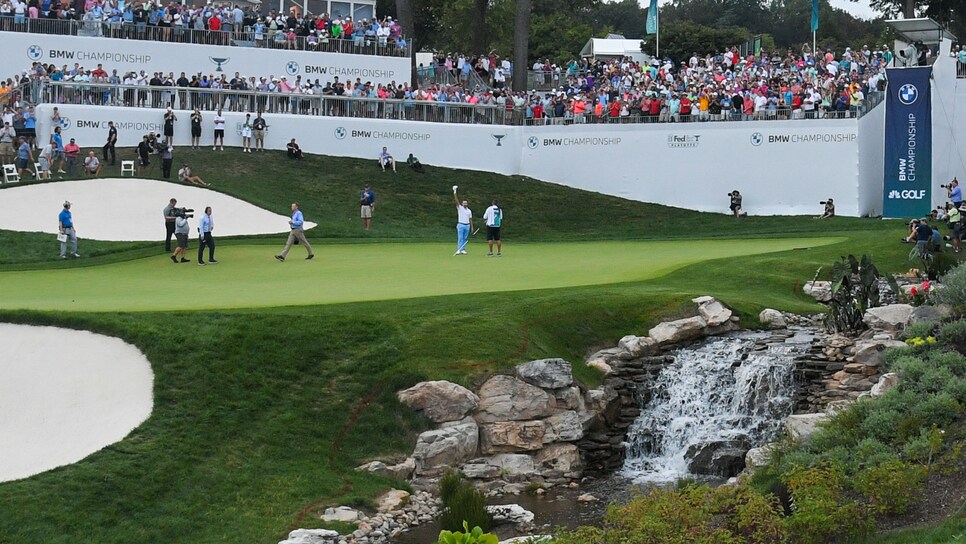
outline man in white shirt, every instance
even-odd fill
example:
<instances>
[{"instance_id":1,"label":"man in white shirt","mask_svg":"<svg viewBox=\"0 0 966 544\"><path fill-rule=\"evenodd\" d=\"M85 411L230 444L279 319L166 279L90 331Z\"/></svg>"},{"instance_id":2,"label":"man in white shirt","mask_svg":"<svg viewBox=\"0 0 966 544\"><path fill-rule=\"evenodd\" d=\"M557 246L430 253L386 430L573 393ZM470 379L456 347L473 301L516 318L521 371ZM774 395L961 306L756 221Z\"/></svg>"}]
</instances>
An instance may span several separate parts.
<instances>
[{"instance_id":1,"label":"man in white shirt","mask_svg":"<svg viewBox=\"0 0 966 544\"><path fill-rule=\"evenodd\" d=\"M454 201L457 207L458 219L457 229L458 239L457 249L453 256L467 254L465 249L472 226L472 213L468 206L468 201L464 200L460 201L457 195L458 186L454 184L453 189Z\"/></svg>"},{"instance_id":2,"label":"man in white shirt","mask_svg":"<svg viewBox=\"0 0 966 544\"><path fill-rule=\"evenodd\" d=\"M502 256L502 249L501 230L503 215L503 210L499 207L497 199L493 199L490 207L487 208L483 215L484 220L487 228L487 239L489 250L488 256L493 256L493 245L495 240L497 245L497 257Z\"/></svg>"},{"instance_id":3,"label":"man in white shirt","mask_svg":"<svg viewBox=\"0 0 966 544\"><path fill-rule=\"evenodd\" d=\"M86 175L91 176L98 177L101 167L100 162L96 156L94 151L90 151L88 157L86 157L84 162L85 166L85 171Z\"/></svg>"},{"instance_id":4,"label":"man in white shirt","mask_svg":"<svg viewBox=\"0 0 966 544\"><path fill-rule=\"evenodd\" d=\"M225 117L224 117L221 109L219 107L214 118L214 137L212 150L216 150L220 142L220 150L224 151L224 137Z\"/></svg>"}]
</instances>

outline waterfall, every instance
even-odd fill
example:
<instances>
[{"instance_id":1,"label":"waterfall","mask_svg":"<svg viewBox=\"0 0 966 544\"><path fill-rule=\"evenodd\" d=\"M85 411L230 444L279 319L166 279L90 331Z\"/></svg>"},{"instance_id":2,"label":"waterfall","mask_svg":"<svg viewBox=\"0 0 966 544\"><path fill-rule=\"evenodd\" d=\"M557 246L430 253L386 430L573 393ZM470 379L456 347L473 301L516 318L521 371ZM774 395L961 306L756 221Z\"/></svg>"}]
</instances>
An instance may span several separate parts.
<instances>
[{"instance_id":1,"label":"waterfall","mask_svg":"<svg viewBox=\"0 0 966 544\"><path fill-rule=\"evenodd\" d=\"M651 382L642 384L641 398L647 399L638 418L628 431L627 457L621 473L637 482L669 482L692 475L691 459L699 456L719 462L729 456L737 463L743 463L744 452L775 439L784 418L791 414L793 407L794 385L793 373L795 355L806 352L812 340L807 334L799 333L789 337L774 337L768 333L744 333L738 335L708 339L702 343L674 351L674 362L664 367Z\"/></svg>"}]
</instances>

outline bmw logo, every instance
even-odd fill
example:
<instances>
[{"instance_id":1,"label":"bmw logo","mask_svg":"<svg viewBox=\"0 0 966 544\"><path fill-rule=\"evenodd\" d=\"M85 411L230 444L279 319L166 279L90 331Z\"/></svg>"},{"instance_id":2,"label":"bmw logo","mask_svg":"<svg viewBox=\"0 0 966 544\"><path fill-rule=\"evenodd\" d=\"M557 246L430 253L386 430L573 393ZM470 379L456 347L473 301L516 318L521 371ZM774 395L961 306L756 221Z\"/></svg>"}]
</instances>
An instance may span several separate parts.
<instances>
[{"instance_id":1,"label":"bmw logo","mask_svg":"<svg viewBox=\"0 0 966 544\"><path fill-rule=\"evenodd\" d=\"M300 70L300 66L297 62L293 61L289 61L286 65L286 72L290 75L297 75Z\"/></svg>"},{"instance_id":2,"label":"bmw logo","mask_svg":"<svg viewBox=\"0 0 966 544\"><path fill-rule=\"evenodd\" d=\"M539 139L535 136L531 136L528 140L527 144L530 149L534 149L538 147L539 145Z\"/></svg>"},{"instance_id":3,"label":"bmw logo","mask_svg":"<svg viewBox=\"0 0 966 544\"><path fill-rule=\"evenodd\" d=\"M30 60L36 61L42 58L43 54L43 50L40 46L36 45L30 45L27 50L27 55Z\"/></svg>"},{"instance_id":4,"label":"bmw logo","mask_svg":"<svg viewBox=\"0 0 966 544\"><path fill-rule=\"evenodd\" d=\"M70 124L70 119L66 117L62 117L60 120L59 126L60 126L62 130L67 130L70 128L71 122Z\"/></svg>"},{"instance_id":5,"label":"bmw logo","mask_svg":"<svg viewBox=\"0 0 966 544\"><path fill-rule=\"evenodd\" d=\"M347 135L347 130L343 127L337 127L335 130L334 134L336 138L340 140L344 139Z\"/></svg>"},{"instance_id":6,"label":"bmw logo","mask_svg":"<svg viewBox=\"0 0 966 544\"><path fill-rule=\"evenodd\" d=\"M901 103L907 105L913 104L918 99L918 90L916 86L912 84L905 84L900 87L898 91L898 97Z\"/></svg>"},{"instance_id":7,"label":"bmw logo","mask_svg":"<svg viewBox=\"0 0 966 544\"><path fill-rule=\"evenodd\" d=\"M751 135L750 141L753 146L760 146L763 142L763 136L760 132L756 132Z\"/></svg>"}]
</instances>

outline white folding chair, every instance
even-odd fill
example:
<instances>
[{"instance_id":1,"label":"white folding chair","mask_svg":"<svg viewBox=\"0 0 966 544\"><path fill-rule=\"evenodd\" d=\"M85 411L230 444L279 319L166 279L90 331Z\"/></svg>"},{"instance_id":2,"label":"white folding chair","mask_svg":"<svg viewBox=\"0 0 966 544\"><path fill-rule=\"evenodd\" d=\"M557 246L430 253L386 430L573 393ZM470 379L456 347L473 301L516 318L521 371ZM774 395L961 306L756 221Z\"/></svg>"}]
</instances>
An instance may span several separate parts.
<instances>
[{"instance_id":1,"label":"white folding chair","mask_svg":"<svg viewBox=\"0 0 966 544\"><path fill-rule=\"evenodd\" d=\"M4 164L3 169L4 183L19 182L20 178L16 165L10 164Z\"/></svg>"},{"instance_id":2,"label":"white folding chair","mask_svg":"<svg viewBox=\"0 0 966 544\"><path fill-rule=\"evenodd\" d=\"M135 165L135 161L131 160L121 160L121 177L124 177L125 173L129 173L133 178L136 174Z\"/></svg>"},{"instance_id":3,"label":"white folding chair","mask_svg":"<svg viewBox=\"0 0 966 544\"><path fill-rule=\"evenodd\" d=\"M42 170L41 163L35 161L34 166L34 173L35 173L34 177L38 180L44 178L50 180L50 173L49 169L47 170Z\"/></svg>"}]
</instances>

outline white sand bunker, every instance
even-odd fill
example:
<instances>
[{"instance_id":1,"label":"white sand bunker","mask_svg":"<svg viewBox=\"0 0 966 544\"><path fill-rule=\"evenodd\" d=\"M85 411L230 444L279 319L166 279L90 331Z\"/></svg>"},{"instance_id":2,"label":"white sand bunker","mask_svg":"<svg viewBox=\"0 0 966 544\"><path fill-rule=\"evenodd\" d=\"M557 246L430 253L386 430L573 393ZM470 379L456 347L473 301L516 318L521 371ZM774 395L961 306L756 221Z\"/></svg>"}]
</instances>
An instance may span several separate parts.
<instances>
[{"instance_id":1,"label":"white sand bunker","mask_svg":"<svg viewBox=\"0 0 966 544\"><path fill-rule=\"evenodd\" d=\"M59 466L74 463L123 438L150 416L153 399L153 375L149 362L138 349L118 339L83 331L46 327L0 324L0 342L4 347L0 360L0 482L24 478Z\"/></svg>"},{"instance_id":2,"label":"white sand bunker","mask_svg":"<svg viewBox=\"0 0 966 544\"><path fill-rule=\"evenodd\" d=\"M65 200L72 202L72 211L79 238L113 241L135 241L162 240L165 234L162 212L170 198L176 198L179 206L196 209L196 217L190 221L191 234L195 236L199 219L206 206L212 206L215 225L214 236L222 236L287 233L289 216L276 214L225 194L203 188L159 181L129 178L108 178L70 181L13 187L0 191L0 229L57 234L57 217ZM306 222L305 229L314 227L315 223Z\"/></svg>"}]
</instances>

